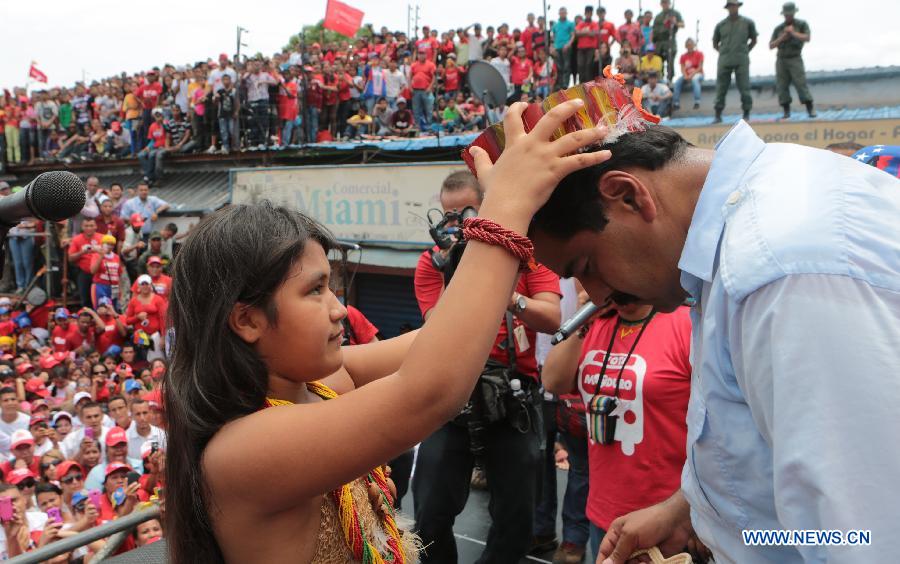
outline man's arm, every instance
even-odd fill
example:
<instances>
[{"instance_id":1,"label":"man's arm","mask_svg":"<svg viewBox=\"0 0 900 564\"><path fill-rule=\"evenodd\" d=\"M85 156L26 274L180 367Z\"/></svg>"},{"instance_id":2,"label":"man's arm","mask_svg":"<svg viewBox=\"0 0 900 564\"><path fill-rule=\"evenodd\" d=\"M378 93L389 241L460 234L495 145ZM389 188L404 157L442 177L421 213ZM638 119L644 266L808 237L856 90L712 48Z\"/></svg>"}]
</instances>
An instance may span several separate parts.
<instances>
[{"instance_id":1,"label":"man's arm","mask_svg":"<svg viewBox=\"0 0 900 564\"><path fill-rule=\"evenodd\" d=\"M886 446L896 444L896 430L900 428L900 379L890 376L900 362L900 294L844 276L832 275L787 276L751 294L737 312L733 333L742 335L731 343L741 354L735 356L735 374L761 436L771 445L776 513L784 529L872 530L872 546L864 549L868 561L892 560L887 554L896 535L896 509L900 504L900 491L895 484L900 462L900 450ZM828 547L829 560L846 560L850 555L846 547Z\"/></svg>"},{"instance_id":2,"label":"man's arm","mask_svg":"<svg viewBox=\"0 0 900 564\"><path fill-rule=\"evenodd\" d=\"M721 38L719 25L717 25L714 30L713 39L712 41L713 47L716 51L719 51L720 42Z\"/></svg>"},{"instance_id":3,"label":"man's arm","mask_svg":"<svg viewBox=\"0 0 900 564\"><path fill-rule=\"evenodd\" d=\"M514 313L516 305L517 297L523 297L526 304L525 310L514 315L527 326L537 332L554 333L559 327L561 322L560 303L560 295L552 292L539 292L530 297L514 293L508 310Z\"/></svg>"},{"instance_id":4,"label":"man's arm","mask_svg":"<svg viewBox=\"0 0 900 564\"><path fill-rule=\"evenodd\" d=\"M755 28L755 23L750 19L749 26L749 31L750 39L748 47L748 51L752 51L755 46L756 46L758 38L758 34Z\"/></svg>"}]
</instances>

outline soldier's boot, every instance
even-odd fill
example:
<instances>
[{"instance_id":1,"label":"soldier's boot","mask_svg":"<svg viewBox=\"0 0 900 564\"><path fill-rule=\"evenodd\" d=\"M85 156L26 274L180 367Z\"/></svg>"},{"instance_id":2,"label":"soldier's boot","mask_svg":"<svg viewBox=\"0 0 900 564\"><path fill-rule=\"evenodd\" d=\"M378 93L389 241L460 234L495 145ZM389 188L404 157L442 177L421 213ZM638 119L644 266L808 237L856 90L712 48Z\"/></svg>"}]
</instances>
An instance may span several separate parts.
<instances>
[{"instance_id":1,"label":"soldier's boot","mask_svg":"<svg viewBox=\"0 0 900 564\"><path fill-rule=\"evenodd\" d=\"M805 104L810 118L814 118L818 116L814 108L813 102L811 101Z\"/></svg>"},{"instance_id":2,"label":"soldier's boot","mask_svg":"<svg viewBox=\"0 0 900 564\"><path fill-rule=\"evenodd\" d=\"M790 104L783 104L782 106L784 111L783 115L783 119L789 119L791 116Z\"/></svg>"}]
</instances>

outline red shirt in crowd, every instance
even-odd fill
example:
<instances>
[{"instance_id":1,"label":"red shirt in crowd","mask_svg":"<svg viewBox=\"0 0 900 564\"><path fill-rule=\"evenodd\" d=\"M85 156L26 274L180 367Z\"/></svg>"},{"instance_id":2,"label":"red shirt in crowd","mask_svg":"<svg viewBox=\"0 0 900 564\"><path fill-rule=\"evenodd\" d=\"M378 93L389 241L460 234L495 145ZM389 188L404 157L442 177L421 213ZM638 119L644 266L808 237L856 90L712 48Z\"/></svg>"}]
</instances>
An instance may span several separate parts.
<instances>
[{"instance_id":1,"label":"red shirt in crowd","mask_svg":"<svg viewBox=\"0 0 900 564\"><path fill-rule=\"evenodd\" d=\"M86 334L82 334L78 329L77 323L73 321L70 326L75 327L75 331L68 337L69 350L73 350L77 349L86 343L92 348L95 348L97 333L92 321L90 326Z\"/></svg>"},{"instance_id":2,"label":"red shirt in crowd","mask_svg":"<svg viewBox=\"0 0 900 564\"><path fill-rule=\"evenodd\" d=\"M430 251L426 251L421 255L417 265L414 281L416 297L423 316L436 305L444 287L444 281L442 273L435 269L432 263ZM515 291L524 296L531 297L543 292L549 292L561 295L558 276L544 266L539 266L536 271L528 271L519 277ZM536 332L526 326L518 319L514 317L514 332L524 331L525 343L520 343L520 339L512 338L516 345L516 356L517 372L538 379L537 363L535 356ZM507 330L505 317L500 322L500 329L490 355L491 359L507 364L509 360L507 353L501 346L507 342ZM436 246L433 252L438 252Z\"/></svg>"},{"instance_id":3,"label":"red shirt in crowd","mask_svg":"<svg viewBox=\"0 0 900 564\"><path fill-rule=\"evenodd\" d=\"M279 89L279 94L277 98L278 111L279 119L291 121L297 118L299 111L297 102L298 88L297 83L293 80L285 82L281 85L283 89Z\"/></svg>"},{"instance_id":4,"label":"red shirt in crowd","mask_svg":"<svg viewBox=\"0 0 900 564\"><path fill-rule=\"evenodd\" d=\"M365 344L370 343L377 336L378 330L365 316L363 313L353 306L347 304L347 320L353 333L349 337L350 345Z\"/></svg>"},{"instance_id":5,"label":"red shirt in crowd","mask_svg":"<svg viewBox=\"0 0 900 564\"><path fill-rule=\"evenodd\" d=\"M511 83L515 85L523 85L533 68L533 64L531 60L526 58L511 57L510 76Z\"/></svg>"},{"instance_id":6,"label":"red shirt in crowd","mask_svg":"<svg viewBox=\"0 0 900 564\"><path fill-rule=\"evenodd\" d=\"M153 289L155 293L161 296L168 301L172 284L172 279L167 275L161 274L156 277L151 277ZM138 291L138 285L135 280L131 288L132 295L137 295Z\"/></svg>"},{"instance_id":7,"label":"red shirt in crowd","mask_svg":"<svg viewBox=\"0 0 900 564\"><path fill-rule=\"evenodd\" d=\"M352 77L346 72L338 77L338 100L342 102L349 101L352 96L350 90L352 83Z\"/></svg>"},{"instance_id":8,"label":"red shirt in crowd","mask_svg":"<svg viewBox=\"0 0 900 564\"><path fill-rule=\"evenodd\" d=\"M337 104L337 90L324 90L324 106L332 106ZM337 87L337 80L333 74L329 77L325 77L323 84L330 87Z\"/></svg>"},{"instance_id":9,"label":"red shirt in crowd","mask_svg":"<svg viewBox=\"0 0 900 564\"><path fill-rule=\"evenodd\" d=\"M102 245L101 241L102 235L98 233L94 233L89 239L84 233L80 233L73 237L69 245L69 256L79 252L87 245L91 245L94 250L82 254L77 260L76 264L80 270L86 273L90 273L90 266L97 249L100 249Z\"/></svg>"},{"instance_id":10,"label":"red shirt in crowd","mask_svg":"<svg viewBox=\"0 0 900 564\"><path fill-rule=\"evenodd\" d=\"M163 87L162 82L158 81L154 83L146 83L140 86L135 90L134 94L142 103L144 109L151 109L156 107L163 91Z\"/></svg>"},{"instance_id":11,"label":"red shirt in crowd","mask_svg":"<svg viewBox=\"0 0 900 564\"><path fill-rule=\"evenodd\" d=\"M618 30L619 41L623 42L628 41L632 49L632 53L640 53L644 40L642 29L640 24L636 22L622 24Z\"/></svg>"},{"instance_id":12,"label":"red shirt in crowd","mask_svg":"<svg viewBox=\"0 0 900 564\"><path fill-rule=\"evenodd\" d=\"M125 325L126 321L124 315L117 315L115 316L101 316L105 325L103 332L98 335L96 339L97 349L102 355L110 346L115 345L122 346L124 342L124 338L120 334L116 325L116 317Z\"/></svg>"},{"instance_id":13,"label":"red shirt in crowd","mask_svg":"<svg viewBox=\"0 0 900 564\"><path fill-rule=\"evenodd\" d=\"M119 286L122 264L120 257L114 252L109 255L104 256L94 255L94 261L99 261L100 265L98 271L94 274L92 279L93 283L114 286Z\"/></svg>"},{"instance_id":14,"label":"red shirt in crowd","mask_svg":"<svg viewBox=\"0 0 900 564\"><path fill-rule=\"evenodd\" d=\"M133 325L136 330L140 329L144 331L149 335L162 331L165 326L165 315L167 304L166 300L157 294L151 294L152 298L150 302L145 304L139 300L137 296L133 297L128 304L126 311L126 321L128 325ZM144 322L138 319L137 315L145 311L148 315Z\"/></svg>"},{"instance_id":15,"label":"red shirt in crowd","mask_svg":"<svg viewBox=\"0 0 900 564\"><path fill-rule=\"evenodd\" d=\"M657 314L652 318L623 371L618 393L619 402L626 410L617 419L614 443L606 445L588 440L590 486L586 514L593 524L607 531L614 519L629 512L655 504L671 496L680 486L681 473L686 457L686 412L690 393L691 369L689 360L691 325L688 308L683 307L670 314ZM587 405L594 394L616 321L615 317L595 320L585 337L579 362L578 389ZM635 326L619 325L613 340L612 354L600 387L604 395L614 396L619 370L641 329Z\"/></svg>"},{"instance_id":16,"label":"red shirt in crowd","mask_svg":"<svg viewBox=\"0 0 900 564\"><path fill-rule=\"evenodd\" d=\"M535 33L539 33L539 28L536 26L530 26L532 27L527 27L522 31L520 39L522 43L526 50L526 55L529 59L533 57L533 36Z\"/></svg>"},{"instance_id":17,"label":"red shirt in crowd","mask_svg":"<svg viewBox=\"0 0 900 564\"><path fill-rule=\"evenodd\" d=\"M31 318L33 326L36 327L47 328L49 319L52 313L56 308L56 301L50 300L44 304L33 308L29 313L29 317Z\"/></svg>"},{"instance_id":18,"label":"red shirt in crowd","mask_svg":"<svg viewBox=\"0 0 900 564\"><path fill-rule=\"evenodd\" d=\"M16 328L16 324L11 319L6 321L0 322L0 336L12 336L15 332Z\"/></svg>"},{"instance_id":19,"label":"red shirt in crowd","mask_svg":"<svg viewBox=\"0 0 900 564\"><path fill-rule=\"evenodd\" d=\"M599 38L596 34L589 36L577 37L576 49L597 49L599 45ZM599 31L599 24L595 21L587 22L583 21L576 25L576 31L591 31L595 32Z\"/></svg>"},{"instance_id":20,"label":"red shirt in crowd","mask_svg":"<svg viewBox=\"0 0 900 564\"><path fill-rule=\"evenodd\" d=\"M67 327L60 325L55 326L51 333L51 337L54 352L69 352L75 349L81 344L83 340L78 330L77 324L74 320L70 320Z\"/></svg>"},{"instance_id":21,"label":"red shirt in crowd","mask_svg":"<svg viewBox=\"0 0 900 564\"><path fill-rule=\"evenodd\" d=\"M417 62L412 63L411 68L411 87L415 90L422 90L426 89L432 84L436 71L436 66L431 60L427 60L423 63Z\"/></svg>"},{"instance_id":22,"label":"red shirt in crowd","mask_svg":"<svg viewBox=\"0 0 900 564\"><path fill-rule=\"evenodd\" d=\"M680 58L680 64L684 66L685 71L696 71L702 68L704 60L703 54L699 51L696 50L690 53L684 53Z\"/></svg>"},{"instance_id":23,"label":"red shirt in crowd","mask_svg":"<svg viewBox=\"0 0 900 564\"><path fill-rule=\"evenodd\" d=\"M604 21L599 27L600 33L600 41L608 45L610 44L610 40L614 40L618 41L619 39L615 25L608 21Z\"/></svg>"},{"instance_id":24,"label":"red shirt in crowd","mask_svg":"<svg viewBox=\"0 0 900 564\"><path fill-rule=\"evenodd\" d=\"M15 469L15 460L4 460L0 465L0 471L6 476ZM27 468L36 476L40 476L40 456L34 456L31 463Z\"/></svg>"},{"instance_id":25,"label":"red shirt in crowd","mask_svg":"<svg viewBox=\"0 0 900 564\"><path fill-rule=\"evenodd\" d=\"M154 143L154 148L164 148L166 145L166 134L164 126L158 122L154 122L149 127L147 137L150 140Z\"/></svg>"},{"instance_id":26,"label":"red shirt in crowd","mask_svg":"<svg viewBox=\"0 0 900 564\"><path fill-rule=\"evenodd\" d=\"M306 93L307 102L311 108L321 109L323 104L323 94L322 85L324 84L324 80L322 74L314 74Z\"/></svg>"},{"instance_id":27,"label":"red shirt in crowd","mask_svg":"<svg viewBox=\"0 0 900 564\"><path fill-rule=\"evenodd\" d=\"M426 61L433 61L439 45L438 40L430 37L426 38L420 39L415 43L417 52L424 52L426 56Z\"/></svg>"},{"instance_id":28,"label":"red shirt in crowd","mask_svg":"<svg viewBox=\"0 0 900 564\"><path fill-rule=\"evenodd\" d=\"M444 81L444 90L449 92L459 90L459 69L456 65L446 67L443 71Z\"/></svg>"},{"instance_id":29,"label":"red shirt in crowd","mask_svg":"<svg viewBox=\"0 0 900 564\"><path fill-rule=\"evenodd\" d=\"M125 225L123 220L117 215L112 215L110 220L106 221L102 215L96 218L97 228L97 233L102 234L110 234L116 237L117 242L123 242L125 237Z\"/></svg>"}]
</instances>

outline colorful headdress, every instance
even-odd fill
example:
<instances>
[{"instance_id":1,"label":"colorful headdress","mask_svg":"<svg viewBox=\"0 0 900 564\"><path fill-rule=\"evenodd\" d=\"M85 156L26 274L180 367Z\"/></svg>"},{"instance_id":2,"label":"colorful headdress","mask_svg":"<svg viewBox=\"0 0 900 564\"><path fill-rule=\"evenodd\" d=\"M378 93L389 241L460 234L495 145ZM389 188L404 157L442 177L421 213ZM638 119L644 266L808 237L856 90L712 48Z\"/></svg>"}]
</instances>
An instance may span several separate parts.
<instances>
[{"instance_id":1,"label":"colorful headdress","mask_svg":"<svg viewBox=\"0 0 900 564\"><path fill-rule=\"evenodd\" d=\"M585 102L583 107L554 132L551 140L555 140L568 133L605 124L610 132L602 143L612 143L621 134L645 130L649 124L657 124L660 120L659 116L653 115L642 108L642 90L636 87L630 93L626 90L624 78L620 75L613 74L609 66L602 71L605 78L595 81L584 83L562 91L555 92L546 97L541 104L531 103L522 115L526 132L531 130L542 116L553 108L567 101L579 98ZM505 135L502 123L496 123L486 130L470 145L462 152L462 156L471 171L475 173L474 161L469 152L470 146L477 146L487 151L493 163L497 161L505 146Z\"/></svg>"}]
</instances>

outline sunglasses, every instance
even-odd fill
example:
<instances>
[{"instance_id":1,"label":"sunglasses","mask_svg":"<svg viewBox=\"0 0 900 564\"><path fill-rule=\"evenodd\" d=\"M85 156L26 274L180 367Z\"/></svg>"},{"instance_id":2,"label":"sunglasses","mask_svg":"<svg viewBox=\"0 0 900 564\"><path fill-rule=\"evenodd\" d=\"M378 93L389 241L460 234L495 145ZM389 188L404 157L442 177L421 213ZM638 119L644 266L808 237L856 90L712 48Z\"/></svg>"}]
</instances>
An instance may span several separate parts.
<instances>
[{"instance_id":1,"label":"sunglasses","mask_svg":"<svg viewBox=\"0 0 900 564\"><path fill-rule=\"evenodd\" d=\"M17 484L16 487L20 490L31 488L36 486L36 481L33 479L27 479Z\"/></svg>"},{"instance_id":2,"label":"sunglasses","mask_svg":"<svg viewBox=\"0 0 900 564\"><path fill-rule=\"evenodd\" d=\"M101 369L99 370L95 370L94 369L93 374L98 375L106 374L108 371L105 369Z\"/></svg>"},{"instance_id":3,"label":"sunglasses","mask_svg":"<svg viewBox=\"0 0 900 564\"><path fill-rule=\"evenodd\" d=\"M40 466L41 470L46 470L50 468L52 466L58 466L61 462L62 461L54 460L56 461L52 461L44 463L44 462L40 463Z\"/></svg>"},{"instance_id":4,"label":"sunglasses","mask_svg":"<svg viewBox=\"0 0 900 564\"><path fill-rule=\"evenodd\" d=\"M60 482L65 484L69 484L74 482L83 480L83 475L76 473L74 474L70 474L61 478Z\"/></svg>"}]
</instances>

